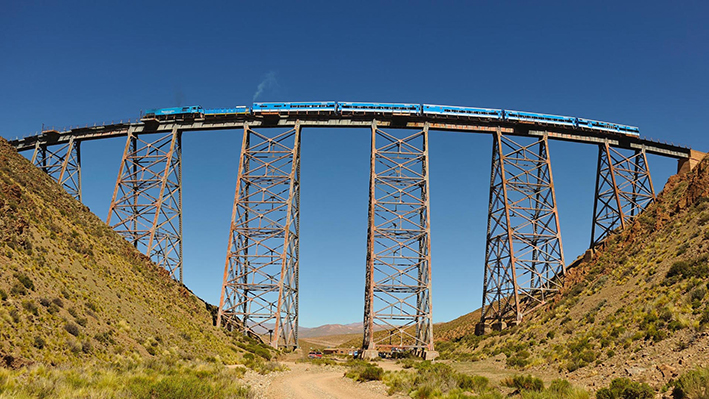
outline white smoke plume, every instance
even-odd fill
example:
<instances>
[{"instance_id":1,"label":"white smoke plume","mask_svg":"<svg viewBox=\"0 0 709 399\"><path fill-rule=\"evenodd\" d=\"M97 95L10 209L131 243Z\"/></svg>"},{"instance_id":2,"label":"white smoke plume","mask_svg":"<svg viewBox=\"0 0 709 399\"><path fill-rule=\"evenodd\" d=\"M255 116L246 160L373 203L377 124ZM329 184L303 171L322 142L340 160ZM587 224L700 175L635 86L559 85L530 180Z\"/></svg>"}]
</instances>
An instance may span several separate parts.
<instances>
[{"instance_id":1,"label":"white smoke plume","mask_svg":"<svg viewBox=\"0 0 709 399\"><path fill-rule=\"evenodd\" d=\"M254 93L252 101L256 101L256 99L265 91L277 87L278 83L276 78L276 74L274 71L270 71L265 75L263 80L259 84L255 93Z\"/></svg>"}]
</instances>

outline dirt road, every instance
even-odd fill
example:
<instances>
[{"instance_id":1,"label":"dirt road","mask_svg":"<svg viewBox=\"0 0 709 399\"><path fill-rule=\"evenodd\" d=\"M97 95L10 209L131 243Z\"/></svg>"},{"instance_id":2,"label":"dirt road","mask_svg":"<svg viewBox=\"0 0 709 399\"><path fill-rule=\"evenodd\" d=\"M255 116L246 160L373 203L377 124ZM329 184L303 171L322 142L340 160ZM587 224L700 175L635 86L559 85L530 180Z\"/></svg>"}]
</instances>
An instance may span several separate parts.
<instances>
[{"instance_id":1,"label":"dirt road","mask_svg":"<svg viewBox=\"0 0 709 399\"><path fill-rule=\"evenodd\" d=\"M285 363L291 370L274 378L268 385L263 393L265 398L272 399L308 399L312 398L343 399L347 398L360 399L381 399L404 398L404 396L387 396L386 387L380 382L357 383L350 379L343 377L346 368L337 366L317 366L304 363Z\"/></svg>"}]
</instances>

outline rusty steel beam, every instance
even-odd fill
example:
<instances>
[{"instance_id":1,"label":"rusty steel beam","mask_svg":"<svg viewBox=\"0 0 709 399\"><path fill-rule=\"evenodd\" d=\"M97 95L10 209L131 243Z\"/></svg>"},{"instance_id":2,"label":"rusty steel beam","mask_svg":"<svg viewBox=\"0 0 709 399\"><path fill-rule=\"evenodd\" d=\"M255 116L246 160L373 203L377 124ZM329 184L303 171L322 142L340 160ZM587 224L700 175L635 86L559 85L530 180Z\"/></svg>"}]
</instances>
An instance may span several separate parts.
<instances>
[{"instance_id":1,"label":"rusty steel beam","mask_svg":"<svg viewBox=\"0 0 709 399\"><path fill-rule=\"evenodd\" d=\"M269 336L271 346L278 348L296 348L298 343L299 207L300 197L300 124L286 131L262 133L245 126L240 159L218 315L216 325L238 330L253 336Z\"/></svg>"},{"instance_id":2,"label":"rusty steel beam","mask_svg":"<svg viewBox=\"0 0 709 399\"><path fill-rule=\"evenodd\" d=\"M175 128L169 134L151 135L146 140L132 131L128 133L120 168L107 218L107 224L149 257L159 266L167 270L172 278L181 282L183 278L182 242L181 149L181 132Z\"/></svg>"},{"instance_id":3,"label":"rusty steel beam","mask_svg":"<svg viewBox=\"0 0 709 399\"><path fill-rule=\"evenodd\" d=\"M618 227L625 228L633 218L655 200L655 194L649 170L645 149L641 148L626 156L619 150L612 147L607 142L599 145L599 146L591 241L590 247L594 248L599 244Z\"/></svg>"},{"instance_id":4,"label":"rusty steel beam","mask_svg":"<svg viewBox=\"0 0 709 399\"><path fill-rule=\"evenodd\" d=\"M425 351L433 351L433 333L431 293L430 211L429 188L428 124L422 130L413 134L409 131L383 132L374 121L371 126L371 140L368 241L367 245L364 332L363 347L365 351L376 351L378 346L394 346L411 349L423 355ZM376 338L374 332L379 329L386 330L390 333ZM397 342L392 342L395 336Z\"/></svg>"},{"instance_id":5,"label":"rusty steel beam","mask_svg":"<svg viewBox=\"0 0 709 399\"><path fill-rule=\"evenodd\" d=\"M38 142L36 143L31 161L36 166L48 174L55 180L71 195L78 200L82 202L81 171L80 142L71 137L69 141L63 144L52 146Z\"/></svg>"},{"instance_id":6,"label":"rusty steel beam","mask_svg":"<svg viewBox=\"0 0 709 399\"><path fill-rule=\"evenodd\" d=\"M483 294L483 302L481 320L475 331L479 334L484 333L486 328L500 329L509 324L518 324L532 311L548 302L562 287L565 267L556 201L547 139L545 135L528 144L522 144L506 136L500 131L493 136L493 147Z\"/></svg>"}]
</instances>

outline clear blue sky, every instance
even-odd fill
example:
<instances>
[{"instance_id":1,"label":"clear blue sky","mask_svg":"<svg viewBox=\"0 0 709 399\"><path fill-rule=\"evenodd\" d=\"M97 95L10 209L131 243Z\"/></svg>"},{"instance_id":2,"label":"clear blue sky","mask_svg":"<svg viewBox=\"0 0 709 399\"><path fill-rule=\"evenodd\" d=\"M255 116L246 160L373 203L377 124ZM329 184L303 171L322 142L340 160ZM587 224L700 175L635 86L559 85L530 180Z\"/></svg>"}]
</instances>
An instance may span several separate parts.
<instances>
[{"instance_id":1,"label":"clear blue sky","mask_svg":"<svg viewBox=\"0 0 709 399\"><path fill-rule=\"evenodd\" d=\"M4 3L0 19L0 135L10 139L40 130L42 124L55 127L138 117L141 109L179 105L228 106L251 103L260 83L267 81L258 101L308 101L313 100L423 102L514 109L587 117L639 126L643 136L709 150L706 116L709 109L709 6L703 1L484 2L335 2L156 2L30 1ZM367 212L369 135L363 130L304 130L302 148L301 270L300 319L302 326L362 321ZM485 240L491 145L490 136L435 132L431 133L432 247L434 321L446 321L480 307ZM185 283L205 300L218 303L226 249L241 131L184 134L183 166ZM589 245L596 153L595 147L553 142L551 152L566 259L571 261ZM104 220L118 171L123 139L85 143L82 148L85 203ZM674 161L651 156L650 166L658 192L675 167Z\"/></svg>"}]
</instances>

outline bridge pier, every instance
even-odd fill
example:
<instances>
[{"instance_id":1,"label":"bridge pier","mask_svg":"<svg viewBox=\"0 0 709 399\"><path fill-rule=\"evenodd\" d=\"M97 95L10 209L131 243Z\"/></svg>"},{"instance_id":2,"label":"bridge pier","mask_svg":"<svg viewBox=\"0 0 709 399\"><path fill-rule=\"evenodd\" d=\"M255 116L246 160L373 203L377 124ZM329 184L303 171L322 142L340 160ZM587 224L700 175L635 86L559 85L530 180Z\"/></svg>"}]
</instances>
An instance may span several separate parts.
<instances>
[{"instance_id":1,"label":"bridge pier","mask_svg":"<svg viewBox=\"0 0 709 399\"><path fill-rule=\"evenodd\" d=\"M147 255L158 265L166 269L172 278L182 282L182 248L181 133L176 127L168 133L146 135L151 139L145 140L129 129L121 164L108 215L107 224Z\"/></svg>"},{"instance_id":2,"label":"bridge pier","mask_svg":"<svg viewBox=\"0 0 709 399\"><path fill-rule=\"evenodd\" d=\"M488 325L494 329L501 329L508 325L521 322L526 315L549 301L562 287L565 268L557 208L546 134L527 145L522 144L505 135L498 129L493 138L492 170L491 178L481 322L476 327L476 332L483 335Z\"/></svg>"},{"instance_id":3,"label":"bridge pier","mask_svg":"<svg viewBox=\"0 0 709 399\"><path fill-rule=\"evenodd\" d=\"M630 221L655 200L655 194L649 170L644 146L633 151L631 155L624 155L621 150L610 146L607 140L603 144L599 144L599 149L591 241L590 247L594 248L618 227L624 228Z\"/></svg>"},{"instance_id":4,"label":"bridge pier","mask_svg":"<svg viewBox=\"0 0 709 399\"><path fill-rule=\"evenodd\" d=\"M284 132L269 135L255 131L245 125L229 237L229 241L217 320L217 325L240 329L245 333L252 335L270 334L270 345L276 348L296 348L298 343L299 214L300 189L300 124L296 123L295 127Z\"/></svg>"},{"instance_id":5,"label":"bridge pier","mask_svg":"<svg viewBox=\"0 0 709 399\"><path fill-rule=\"evenodd\" d=\"M365 355L376 353L379 347L397 347L411 349L420 354L433 350L433 333L431 293L430 220L428 137L428 123L422 130L412 134L408 131L395 134L382 131L374 120L371 127L371 144L368 230L363 347ZM375 328L386 330L390 333L375 337Z\"/></svg>"},{"instance_id":6,"label":"bridge pier","mask_svg":"<svg viewBox=\"0 0 709 399\"><path fill-rule=\"evenodd\" d=\"M58 149L50 150L49 145L41 143L38 140L35 145L33 155L31 160L33 164L48 174L60 184L68 193L81 202L82 200L80 142L72 137L66 144L58 145Z\"/></svg>"}]
</instances>

